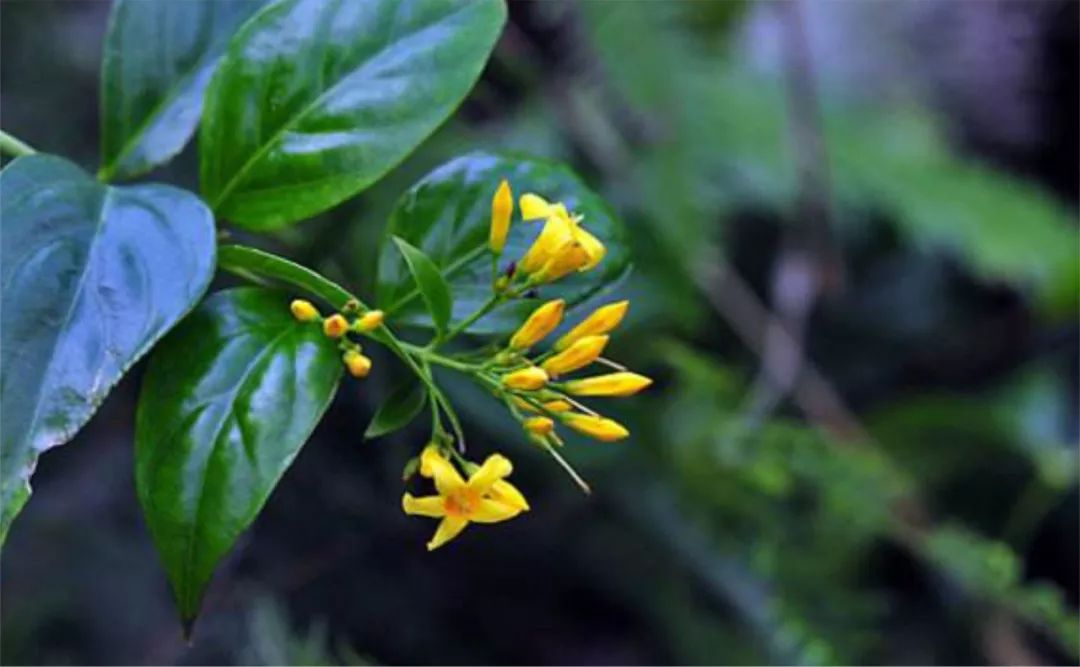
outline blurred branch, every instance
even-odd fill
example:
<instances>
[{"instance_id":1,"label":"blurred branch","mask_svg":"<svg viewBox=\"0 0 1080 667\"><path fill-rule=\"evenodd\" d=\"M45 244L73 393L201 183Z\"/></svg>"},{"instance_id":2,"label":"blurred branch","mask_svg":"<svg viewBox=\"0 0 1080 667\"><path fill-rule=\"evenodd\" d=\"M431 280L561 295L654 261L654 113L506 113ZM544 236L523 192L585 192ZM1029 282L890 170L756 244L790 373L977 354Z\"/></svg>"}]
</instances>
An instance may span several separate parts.
<instances>
[{"instance_id":1,"label":"blurred branch","mask_svg":"<svg viewBox=\"0 0 1080 667\"><path fill-rule=\"evenodd\" d=\"M777 316L769 319L765 330L761 369L754 383L748 415L751 421L759 421L776 408L783 397L791 392L803 362L806 322L821 292L834 290L840 283L841 263L839 254L831 242L831 195L828 160L821 125L819 105L810 49L803 20L801 1L796 1L773 4L779 20L790 134L790 147L797 169L798 187L793 219L786 229L773 272L771 286L771 301Z\"/></svg>"}]
</instances>

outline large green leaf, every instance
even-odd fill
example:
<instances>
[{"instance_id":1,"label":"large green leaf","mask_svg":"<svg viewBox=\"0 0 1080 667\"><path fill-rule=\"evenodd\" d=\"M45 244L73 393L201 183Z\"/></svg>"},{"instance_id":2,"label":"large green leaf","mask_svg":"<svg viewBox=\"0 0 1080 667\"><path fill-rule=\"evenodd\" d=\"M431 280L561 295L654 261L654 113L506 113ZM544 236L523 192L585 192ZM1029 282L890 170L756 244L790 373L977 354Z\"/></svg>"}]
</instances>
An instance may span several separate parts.
<instances>
[{"instance_id":1,"label":"large green leaf","mask_svg":"<svg viewBox=\"0 0 1080 667\"><path fill-rule=\"evenodd\" d=\"M600 198L590 191L568 168L546 161L476 152L456 159L436 169L404 194L391 216L387 237L396 236L423 250L441 270L454 295L452 319L458 322L476 310L491 295L491 256L488 251L491 198L502 178L509 179L516 196L531 191L553 200L563 201L574 211L585 216L582 224L607 246L607 254L600 264L590 271L576 274L538 290L541 298L565 297L569 307L580 303L621 277L629 267L629 255L623 240L624 228ZM386 242L379 259L377 304L400 322L421 326L431 325L409 271L392 244ZM520 324L524 315L537 305L537 299L524 299L496 310L468 328L473 334L508 331ZM542 227L540 222L521 223L517 211L502 258L505 263L521 257Z\"/></svg>"},{"instance_id":2,"label":"large green leaf","mask_svg":"<svg viewBox=\"0 0 1080 667\"><path fill-rule=\"evenodd\" d=\"M200 137L201 188L217 214L251 230L282 226L326 210L370 185L398 163L452 113L477 80L506 18L502 0L363 0L285 0L264 9L238 32L208 90Z\"/></svg>"},{"instance_id":3,"label":"large green leaf","mask_svg":"<svg viewBox=\"0 0 1080 667\"><path fill-rule=\"evenodd\" d=\"M40 154L17 159L0 174L0 270L4 321L0 337L0 493L0 541L29 495L29 480L40 452L67 441L83 426L121 376L196 303L210 282L214 265L214 225L210 211L193 194L164 185L113 187L100 184L76 166L60 158Z\"/></svg>"},{"instance_id":4,"label":"large green leaf","mask_svg":"<svg viewBox=\"0 0 1080 667\"><path fill-rule=\"evenodd\" d=\"M241 288L218 292L206 300L154 352L141 392L136 423L136 487L146 520L171 582L183 621L189 626L197 614L202 596L217 564L253 520L329 405L340 379L342 366L336 344L324 336L318 323L299 323L290 315L287 294L262 288Z\"/></svg>"},{"instance_id":5,"label":"large green leaf","mask_svg":"<svg viewBox=\"0 0 1080 667\"><path fill-rule=\"evenodd\" d=\"M167 161L183 148L194 131L201 111L203 93L229 38L242 21L260 5L261 0L193 0L173 1L115 0L105 41L101 83L102 163L100 174L103 179L134 177Z\"/></svg>"}]
</instances>

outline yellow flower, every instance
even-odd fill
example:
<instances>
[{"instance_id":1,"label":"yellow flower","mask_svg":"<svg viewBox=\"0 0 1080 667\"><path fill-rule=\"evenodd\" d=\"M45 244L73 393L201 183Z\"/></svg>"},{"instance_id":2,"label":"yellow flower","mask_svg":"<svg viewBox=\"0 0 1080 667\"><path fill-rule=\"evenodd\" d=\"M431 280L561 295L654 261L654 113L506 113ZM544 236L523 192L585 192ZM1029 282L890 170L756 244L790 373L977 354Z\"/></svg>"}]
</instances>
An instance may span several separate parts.
<instances>
[{"instance_id":1,"label":"yellow flower","mask_svg":"<svg viewBox=\"0 0 1080 667\"><path fill-rule=\"evenodd\" d=\"M458 535L470 522L495 523L511 519L529 508L521 492L504 480L512 471L512 463L502 455L492 455L465 480L449 461L439 453L437 447L428 446L421 456L420 472L424 477L433 478L438 496L415 497L408 493L403 495L402 506L406 514L424 516L442 519L435 534L427 546L429 551L438 548Z\"/></svg>"},{"instance_id":2,"label":"yellow flower","mask_svg":"<svg viewBox=\"0 0 1080 667\"><path fill-rule=\"evenodd\" d=\"M297 299L291 302L290 309L296 320L303 322L308 322L316 320L320 317L319 311L309 301Z\"/></svg>"},{"instance_id":3,"label":"yellow flower","mask_svg":"<svg viewBox=\"0 0 1080 667\"><path fill-rule=\"evenodd\" d=\"M602 353L609 339L605 334L581 338L567 349L543 362L542 367L552 377L574 371L584 367L595 361Z\"/></svg>"},{"instance_id":4,"label":"yellow flower","mask_svg":"<svg viewBox=\"0 0 1080 667\"><path fill-rule=\"evenodd\" d=\"M547 220L541 232L517 265L518 270L526 274L532 274L538 271L565 248L574 241L573 224L569 219L561 216L551 216Z\"/></svg>"},{"instance_id":5,"label":"yellow flower","mask_svg":"<svg viewBox=\"0 0 1080 667\"><path fill-rule=\"evenodd\" d=\"M349 326L345 318L340 314L335 314L325 320L323 324L324 334L331 338L340 338L344 336Z\"/></svg>"},{"instance_id":6,"label":"yellow flower","mask_svg":"<svg viewBox=\"0 0 1080 667\"><path fill-rule=\"evenodd\" d=\"M611 419L598 416L576 413L561 415L561 420L572 429L599 440L606 442L621 440L629 435L628 430L617 422Z\"/></svg>"},{"instance_id":7,"label":"yellow flower","mask_svg":"<svg viewBox=\"0 0 1080 667\"><path fill-rule=\"evenodd\" d=\"M555 299L547 302L533 312L511 338L510 347L520 350L529 348L550 334L561 322L565 306L565 301L561 299Z\"/></svg>"},{"instance_id":8,"label":"yellow flower","mask_svg":"<svg viewBox=\"0 0 1080 667\"><path fill-rule=\"evenodd\" d=\"M343 355L343 360L350 374L358 378L363 378L368 375L372 366L372 361L357 350L349 350Z\"/></svg>"},{"instance_id":9,"label":"yellow flower","mask_svg":"<svg viewBox=\"0 0 1080 667\"><path fill-rule=\"evenodd\" d=\"M379 327L383 322L385 318L385 313L381 310L371 310L360 317L353 325L354 330L362 333L371 331Z\"/></svg>"},{"instance_id":10,"label":"yellow flower","mask_svg":"<svg viewBox=\"0 0 1080 667\"><path fill-rule=\"evenodd\" d=\"M584 271L589 270L596 266L603 258L606 253L606 248L598 239L579 225L575 223L573 227L573 232L574 238L582 247L588 256L588 260L578 271Z\"/></svg>"},{"instance_id":11,"label":"yellow flower","mask_svg":"<svg viewBox=\"0 0 1080 667\"><path fill-rule=\"evenodd\" d=\"M591 258L584 245L577 241L571 241L547 260L540 270L535 273L533 277L534 281L540 283L553 282L573 272L584 270L591 263Z\"/></svg>"},{"instance_id":12,"label":"yellow flower","mask_svg":"<svg viewBox=\"0 0 1080 667\"><path fill-rule=\"evenodd\" d=\"M547 374L543 369L534 366L531 366L503 375L501 379L504 386L513 389L529 391L542 388L547 382L549 378Z\"/></svg>"},{"instance_id":13,"label":"yellow flower","mask_svg":"<svg viewBox=\"0 0 1080 667\"><path fill-rule=\"evenodd\" d=\"M624 397L633 395L652 384L652 380L645 376L630 372L617 372L608 374L566 382L564 386L566 392L574 395L585 396L599 396Z\"/></svg>"},{"instance_id":14,"label":"yellow flower","mask_svg":"<svg viewBox=\"0 0 1080 667\"><path fill-rule=\"evenodd\" d=\"M629 301L625 300L598 308L583 321L556 342L554 346L555 350L562 350L567 348L577 341L587 336L605 334L613 330L620 324L628 309Z\"/></svg>"},{"instance_id":15,"label":"yellow flower","mask_svg":"<svg viewBox=\"0 0 1080 667\"><path fill-rule=\"evenodd\" d=\"M554 424L553 420L547 417L538 416L527 419L523 422L523 427L528 431L536 435L545 436L551 433L554 428Z\"/></svg>"},{"instance_id":16,"label":"yellow flower","mask_svg":"<svg viewBox=\"0 0 1080 667\"><path fill-rule=\"evenodd\" d=\"M513 209L513 199L511 189L507 180L503 179L498 186L492 201L491 224L490 231L489 246L493 253L497 255L501 254L505 245L510 226Z\"/></svg>"}]
</instances>

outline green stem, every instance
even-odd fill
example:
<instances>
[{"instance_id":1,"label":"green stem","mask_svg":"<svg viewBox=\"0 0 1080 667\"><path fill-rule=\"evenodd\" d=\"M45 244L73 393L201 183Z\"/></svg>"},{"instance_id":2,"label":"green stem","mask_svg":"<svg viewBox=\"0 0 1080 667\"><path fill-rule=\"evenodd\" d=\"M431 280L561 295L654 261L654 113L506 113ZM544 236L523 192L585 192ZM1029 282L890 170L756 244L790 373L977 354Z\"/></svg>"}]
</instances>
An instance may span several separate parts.
<instances>
[{"instance_id":1,"label":"green stem","mask_svg":"<svg viewBox=\"0 0 1080 667\"><path fill-rule=\"evenodd\" d=\"M29 145L4 131L0 130L0 153L5 153L15 157L25 156L33 154L37 152Z\"/></svg>"},{"instance_id":2,"label":"green stem","mask_svg":"<svg viewBox=\"0 0 1080 667\"><path fill-rule=\"evenodd\" d=\"M454 327L439 341L440 345L444 344L463 332L474 323L489 313L505 300L505 295L497 294L489 298L489 300L473 313L460 322Z\"/></svg>"}]
</instances>

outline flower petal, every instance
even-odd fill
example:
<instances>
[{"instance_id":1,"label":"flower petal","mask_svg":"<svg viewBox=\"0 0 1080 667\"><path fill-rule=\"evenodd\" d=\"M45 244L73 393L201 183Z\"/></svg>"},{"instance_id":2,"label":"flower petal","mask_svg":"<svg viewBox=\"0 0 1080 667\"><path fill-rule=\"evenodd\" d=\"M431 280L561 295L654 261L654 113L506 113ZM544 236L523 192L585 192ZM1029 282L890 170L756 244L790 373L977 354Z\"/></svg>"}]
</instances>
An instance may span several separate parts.
<instances>
[{"instance_id":1,"label":"flower petal","mask_svg":"<svg viewBox=\"0 0 1080 667\"><path fill-rule=\"evenodd\" d=\"M545 199L533 193L525 193L520 198L519 203L523 220L528 221L546 218L550 215L551 205Z\"/></svg>"},{"instance_id":2,"label":"flower petal","mask_svg":"<svg viewBox=\"0 0 1080 667\"><path fill-rule=\"evenodd\" d=\"M402 506L405 513L409 515L425 516L435 518L440 518L446 515L444 499L440 496L415 497L408 493L405 493L402 499Z\"/></svg>"},{"instance_id":3,"label":"flower petal","mask_svg":"<svg viewBox=\"0 0 1080 667\"><path fill-rule=\"evenodd\" d=\"M469 478L468 485L471 491L481 495L487 492L491 487L496 482L509 475L513 469L511 462L504 456L497 453L488 457L480 468L475 471Z\"/></svg>"},{"instance_id":4,"label":"flower petal","mask_svg":"<svg viewBox=\"0 0 1080 667\"><path fill-rule=\"evenodd\" d=\"M528 502L520 491L512 484L504 480L499 480L492 485L490 492L492 499L524 511L530 509Z\"/></svg>"},{"instance_id":5,"label":"flower petal","mask_svg":"<svg viewBox=\"0 0 1080 667\"><path fill-rule=\"evenodd\" d=\"M439 451L436 446L427 446L421 456L421 475L434 479L435 485L440 495L445 496L459 490L465 486L465 481L449 461Z\"/></svg>"},{"instance_id":6,"label":"flower petal","mask_svg":"<svg viewBox=\"0 0 1080 667\"><path fill-rule=\"evenodd\" d=\"M427 543L427 549L431 551L441 546L455 537L466 527L469 521L464 518L446 516L440 523L432 540Z\"/></svg>"},{"instance_id":7,"label":"flower petal","mask_svg":"<svg viewBox=\"0 0 1080 667\"><path fill-rule=\"evenodd\" d=\"M522 510L507 504L491 499L481 499L469 514L469 520L479 523L496 523L508 520L518 515Z\"/></svg>"}]
</instances>

